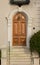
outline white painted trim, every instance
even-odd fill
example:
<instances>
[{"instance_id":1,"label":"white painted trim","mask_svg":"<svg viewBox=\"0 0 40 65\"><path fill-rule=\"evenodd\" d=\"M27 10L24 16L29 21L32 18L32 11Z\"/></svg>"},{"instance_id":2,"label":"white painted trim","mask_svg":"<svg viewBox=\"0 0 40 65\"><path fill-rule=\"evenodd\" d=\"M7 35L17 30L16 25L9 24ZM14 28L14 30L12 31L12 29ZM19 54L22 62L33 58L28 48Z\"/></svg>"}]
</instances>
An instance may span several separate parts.
<instances>
[{"instance_id":1,"label":"white painted trim","mask_svg":"<svg viewBox=\"0 0 40 65\"><path fill-rule=\"evenodd\" d=\"M18 12L24 12L28 17L28 22L30 22L31 21L32 23L32 19L30 14L29 16L29 13L25 10L24 10L21 8L17 9L15 9L10 12L7 18L8 18L8 41L10 41L10 46L12 46L12 16L16 14ZM27 45L29 48L28 38L29 32L27 28Z\"/></svg>"}]
</instances>

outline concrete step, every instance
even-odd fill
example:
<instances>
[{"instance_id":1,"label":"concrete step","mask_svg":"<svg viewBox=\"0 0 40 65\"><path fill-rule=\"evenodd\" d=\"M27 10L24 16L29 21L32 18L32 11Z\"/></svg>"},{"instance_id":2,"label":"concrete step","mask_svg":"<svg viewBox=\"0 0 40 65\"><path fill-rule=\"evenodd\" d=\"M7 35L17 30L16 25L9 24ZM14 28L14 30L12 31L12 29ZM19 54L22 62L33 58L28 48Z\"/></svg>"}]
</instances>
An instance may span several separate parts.
<instances>
[{"instance_id":1,"label":"concrete step","mask_svg":"<svg viewBox=\"0 0 40 65\"><path fill-rule=\"evenodd\" d=\"M21 57L24 58L22 57L26 58L30 58L31 56L31 54L24 53L20 53L16 52L18 53L10 53L10 57L13 57L11 58L16 57ZM8 55L9 57L9 54Z\"/></svg>"},{"instance_id":2,"label":"concrete step","mask_svg":"<svg viewBox=\"0 0 40 65\"><path fill-rule=\"evenodd\" d=\"M25 47L12 47L14 48L10 48L10 53L8 50L8 56L10 54L11 57L30 57L31 55L30 50Z\"/></svg>"},{"instance_id":3,"label":"concrete step","mask_svg":"<svg viewBox=\"0 0 40 65\"><path fill-rule=\"evenodd\" d=\"M10 50L8 48L8 55L10 51L10 55L11 54L15 54L20 53L23 54L21 53L30 54L30 50L28 48L24 47L15 47L11 48L10 46Z\"/></svg>"},{"instance_id":4,"label":"concrete step","mask_svg":"<svg viewBox=\"0 0 40 65\"><path fill-rule=\"evenodd\" d=\"M31 65L31 62L10 62L10 65L20 65L18 64L23 65Z\"/></svg>"},{"instance_id":5,"label":"concrete step","mask_svg":"<svg viewBox=\"0 0 40 65\"><path fill-rule=\"evenodd\" d=\"M20 65L18 64L25 65L31 65L31 55L30 51L27 47L23 46L25 47L20 47L16 46L18 47L14 46L15 47L10 47L10 53L8 49L8 62L10 62L10 65ZM9 59L10 56L10 61Z\"/></svg>"},{"instance_id":6,"label":"concrete step","mask_svg":"<svg viewBox=\"0 0 40 65\"><path fill-rule=\"evenodd\" d=\"M32 60L29 58L30 59L26 58L28 59L22 58L12 58L14 59L10 58L10 61L17 62L27 62Z\"/></svg>"}]
</instances>

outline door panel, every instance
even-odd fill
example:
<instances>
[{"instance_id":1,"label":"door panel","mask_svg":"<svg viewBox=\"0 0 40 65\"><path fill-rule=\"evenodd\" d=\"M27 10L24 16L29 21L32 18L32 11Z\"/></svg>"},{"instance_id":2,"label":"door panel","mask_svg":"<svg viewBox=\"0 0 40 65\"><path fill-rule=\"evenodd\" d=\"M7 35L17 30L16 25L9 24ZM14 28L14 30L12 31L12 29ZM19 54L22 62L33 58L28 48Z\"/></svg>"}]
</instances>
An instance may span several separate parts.
<instances>
[{"instance_id":1,"label":"door panel","mask_svg":"<svg viewBox=\"0 0 40 65\"><path fill-rule=\"evenodd\" d=\"M13 38L13 45L18 45L18 38Z\"/></svg>"},{"instance_id":2,"label":"door panel","mask_svg":"<svg viewBox=\"0 0 40 65\"><path fill-rule=\"evenodd\" d=\"M14 15L13 20L13 33L12 42L13 46L26 46L26 23L25 16L21 13L17 13L19 14Z\"/></svg>"},{"instance_id":3,"label":"door panel","mask_svg":"<svg viewBox=\"0 0 40 65\"><path fill-rule=\"evenodd\" d=\"M18 35L18 23L14 23L13 26L13 31L14 35Z\"/></svg>"},{"instance_id":4,"label":"door panel","mask_svg":"<svg viewBox=\"0 0 40 65\"><path fill-rule=\"evenodd\" d=\"M26 41L25 43L26 39L27 38L20 38L20 45L25 46L26 44L25 45Z\"/></svg>"},{"instance_id":5,"label":"door panel","mask_svg":"<svg viewBox=\"0 0 40 65\"><path fill-rule=\"evenodd\" d=\"M21 31L22 35L25 35L26 33L26 27L25 23L21 23L21 25L22 33Z\"/></svg>"},{"instance_id":6,"label":"door panel","mask_svg":"<svg viewBox=\"0 0 40 65\"><path fill-rule=\"evenodd\" d=\"M19 30L18 28L18 34L21 35L21 24L20 21L18 26Z\"/></svg>"}]
</instances>

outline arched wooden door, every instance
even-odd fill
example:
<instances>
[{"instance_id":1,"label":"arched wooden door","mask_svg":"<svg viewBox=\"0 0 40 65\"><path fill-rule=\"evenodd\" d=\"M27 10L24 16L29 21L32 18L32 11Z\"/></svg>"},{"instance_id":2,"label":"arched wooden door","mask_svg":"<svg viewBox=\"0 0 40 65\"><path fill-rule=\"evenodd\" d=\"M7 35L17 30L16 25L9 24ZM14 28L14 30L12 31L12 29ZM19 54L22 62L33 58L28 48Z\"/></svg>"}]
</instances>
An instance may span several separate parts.
<instances>
[{"instance_id":1,"label":"arched wooden door","mask_svg":"<svg viewBox=\"0 0 40 65\"><path fill-rule=\"evenodd\" d=\"M12 45L15 46L26 46L26 20L25 16L21 13L20 12L18 13L15 15L14 14L13 21L13 26L12 29L13 27L12 36Z\"/></svg>"}]
</instances>

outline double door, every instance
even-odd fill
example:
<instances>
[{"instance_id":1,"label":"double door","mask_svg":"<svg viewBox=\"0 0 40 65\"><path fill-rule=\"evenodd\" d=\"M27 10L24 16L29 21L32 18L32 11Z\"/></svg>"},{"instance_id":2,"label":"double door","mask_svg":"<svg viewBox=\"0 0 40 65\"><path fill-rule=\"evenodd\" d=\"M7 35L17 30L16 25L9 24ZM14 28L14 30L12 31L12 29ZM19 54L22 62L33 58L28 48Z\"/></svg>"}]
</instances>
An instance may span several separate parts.
<instances>
[{"instance_id":1,"label":"double door","mask_svg":"<svg viewBox=\"0 0 40 65\"><path fill-rule=\"evenodd\" d=\"M12 29L13 27L12 31L13 29L12 34L12 45L15 46L26 46L26 21L25 16L21 13L17 13L13 18L13 24Z\"/></svg>"}]
</instances>

